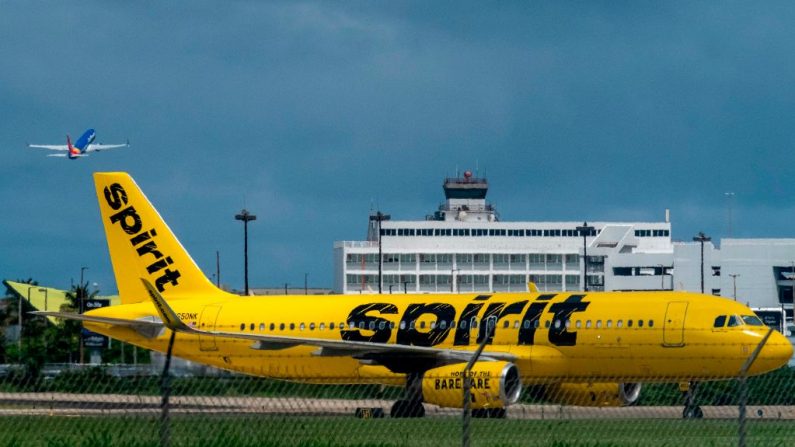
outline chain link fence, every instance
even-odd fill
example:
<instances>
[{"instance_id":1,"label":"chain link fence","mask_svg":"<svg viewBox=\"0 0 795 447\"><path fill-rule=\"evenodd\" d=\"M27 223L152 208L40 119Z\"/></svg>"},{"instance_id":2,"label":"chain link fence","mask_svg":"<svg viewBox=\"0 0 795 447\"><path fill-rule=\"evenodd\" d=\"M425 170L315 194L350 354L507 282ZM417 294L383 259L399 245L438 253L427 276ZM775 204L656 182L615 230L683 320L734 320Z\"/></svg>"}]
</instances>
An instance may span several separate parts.
<instances>
[{"instance_id":1,"label":"chain link fence","mask_svg":"<svg viewBox=\"0 0 795 447\"><path fill-rule=\"evenodd\" d=\"M142 446L172 445L177 446L312 446L363 445L367 446L462 445L462 410L426 404L423 418L390 418L390 407L403 395L402 387L373 384L362 385L301 383L239 375L204 367L198 368L176 360L164 388L162 362L145 365L103 365L49 364L36 371L22 365L3 365L0 370L0 445L81 446L117 445ZM699 383L695 397L701 416L684 420L685 394L681 383L642 383L636 400L631 406L610 406L617 384L572 382L524 387L518 401L502 414L474 413L468 429L471 445L618 446L742 445L781 446L795 444L795 370L787 367L752 378ZM742 429L739 413L744 405L747 419ZM165 388L169 393L167 413L163 405Z\"/></svg>"}]
</instances>

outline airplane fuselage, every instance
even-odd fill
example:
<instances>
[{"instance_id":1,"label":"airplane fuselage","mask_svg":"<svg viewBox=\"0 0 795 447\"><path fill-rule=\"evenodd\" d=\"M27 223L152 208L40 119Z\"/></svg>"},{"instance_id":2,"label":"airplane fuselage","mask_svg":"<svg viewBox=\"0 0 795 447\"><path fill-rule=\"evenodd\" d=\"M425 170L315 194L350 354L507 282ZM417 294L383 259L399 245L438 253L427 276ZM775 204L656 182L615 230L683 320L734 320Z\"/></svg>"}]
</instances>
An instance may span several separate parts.
<instances>
[{"instance_id":1,"label":"airplane fuselage","mask_svg":"<svg viewBox=\"0 0 795 447\"><path fill-rule=\"evenodd\" d=\"M707 380L735 377L768 328L743 324L741 317L754 315L749 308L739 303L712 296L682 292L559 292L555 293L497 293L442 295L356 295L243 297L227 294L210 298L173 299L169 302L182 321L200 330L421 346L474 351L486 334L486 321L496 322L488 351L512 353L525 385L565 380L610 381L636 381ZM179 333L173 354L186 359L252 375L317 382L359 382L402 383L403 377L388 368L346 355L336 355L311 346L278 346L258 345L252 341ZM129 328L86 322L88 329L147 348L165 352L168 339L165 333L153 338ZM791 344L780 334L774 333L749 373L759 374L776 368L792 354ZM129 319L150 318L157 313L150 301L93 310L88 315ZM740 325L715 327L715 321L720 316L735 316Z\"/></svg>"}]
</instances>

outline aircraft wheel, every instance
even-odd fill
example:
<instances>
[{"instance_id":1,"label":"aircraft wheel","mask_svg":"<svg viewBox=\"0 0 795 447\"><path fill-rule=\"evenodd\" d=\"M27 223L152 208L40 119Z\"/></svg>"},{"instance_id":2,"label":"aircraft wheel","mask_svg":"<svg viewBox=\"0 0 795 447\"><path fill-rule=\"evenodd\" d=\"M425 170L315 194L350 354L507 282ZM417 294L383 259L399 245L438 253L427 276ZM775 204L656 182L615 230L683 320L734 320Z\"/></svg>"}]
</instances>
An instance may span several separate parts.
<instances>
[{"instance_id":1,"label":"aircraft wheel","mask_svg":"<svg viewBox=\"0 0 795 447\"><path fill-rule=\"evenodd\" d=\"M683 414L684 419L703 419L703 410L698 406L693 406L691 407L685 407Z\"/></svg>"},{"instance_id":2,"label":"aircraft wheel","mask_svg":"<svg viewBox=\"0 0 795 447\"><path fill-rule=\"evenodd\" d=\"M506 410L503 408L492 408L490 409L476 409L472 410L472 417L476 418L504 419L506 416Z\"/></svg>"},{"instance_id":3,"label":"aircraft wheel","mask_svg":"<svg viewBox=\"0 0 795 447\"><path fill-rule=\"evenodd\" d=\"M401 400L397 400L390 409L390 416L393 418L420 418L425 416L425 410L421 401Z\"/></svg>"}]
</instances>

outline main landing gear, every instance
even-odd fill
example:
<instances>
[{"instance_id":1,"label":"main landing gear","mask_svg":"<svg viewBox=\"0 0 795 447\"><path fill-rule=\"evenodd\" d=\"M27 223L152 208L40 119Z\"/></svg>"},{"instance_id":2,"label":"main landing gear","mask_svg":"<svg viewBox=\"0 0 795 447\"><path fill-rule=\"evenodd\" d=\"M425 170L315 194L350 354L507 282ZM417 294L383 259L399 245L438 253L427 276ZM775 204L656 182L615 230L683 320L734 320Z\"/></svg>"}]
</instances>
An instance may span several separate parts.
<instances>
[{"instance_id":1,"label":"main landing gear","mask_svg":"<svg viewBox=\"0 0 795 447\"><path fill-rule=\"evenodd\" d=\"M472 409L472 417L476 418L503 419L506 418L506 408L490 408L488 409Z\"/></svg>"},{"instance_id":2,"label":"main landing gear","mask_svg":"<svg viewBox=\"0 0 795 447\"><path fill-rule=\"evenodd\" d=\"M683 419L699 419L703 418L703 412L700 406L695 403L698 386L698 382L689 382L684 384L680 384L680 389L682 389L684 393L685 403L683 414Z\"/></svg>"},{"instance_id":3,"label":"main landing gear","mask_svg":"<svg viewBox=\"0 0 795 447\"><path fill-rule=\"evenodd\" d=\"M403 398L394 402L390 411L391 418L420 418L425 416L425 410L422 404L422 389L421 374L415 373L408 373L407 376L405 393Z\"/></svg>"}]
</instances>

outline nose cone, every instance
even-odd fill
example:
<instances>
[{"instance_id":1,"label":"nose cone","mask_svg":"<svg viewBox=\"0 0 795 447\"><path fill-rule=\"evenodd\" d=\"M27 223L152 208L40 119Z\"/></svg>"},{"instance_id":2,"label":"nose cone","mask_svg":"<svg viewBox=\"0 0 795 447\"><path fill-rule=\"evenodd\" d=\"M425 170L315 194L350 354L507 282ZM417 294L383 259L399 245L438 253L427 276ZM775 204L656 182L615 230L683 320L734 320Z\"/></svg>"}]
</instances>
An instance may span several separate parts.
<instances>
[{"instance_id":1,"label":"nose cone","mask_svg":"<svg viewBox=\"0 0 795 447\"><path fill-rule=\"evenodd\" d=\"M749 374L753 375L760 374L777 369L787 364L793 356L793 347L789 340L779 332L775 331L769 337L767 342L761 351L758 357L749 370Z\"/></svg>"}]
</instances>

